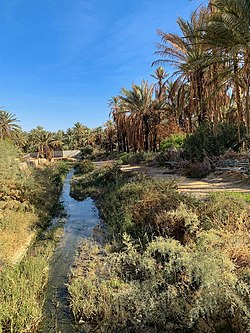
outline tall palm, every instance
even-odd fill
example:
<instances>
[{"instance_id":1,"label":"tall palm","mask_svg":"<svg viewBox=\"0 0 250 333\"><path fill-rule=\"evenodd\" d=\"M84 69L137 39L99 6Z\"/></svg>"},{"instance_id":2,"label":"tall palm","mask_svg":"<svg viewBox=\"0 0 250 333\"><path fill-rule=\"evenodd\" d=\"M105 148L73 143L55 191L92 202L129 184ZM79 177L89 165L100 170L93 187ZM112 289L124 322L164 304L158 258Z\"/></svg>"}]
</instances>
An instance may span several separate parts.
<instances>
[{"instance_id":1,"label":"tall palm","mask_svg":"<svg viewBox=\"0 0 250 333\"><path fill-rule=\"evenodd\" d=\"M18 121L16 117L12 114L7 111L3 110L0 110L0 139L9 139L14 140L18 138L18 135L21 129L21 128L17 123Z\"/></svg>"},{"instance_id":2,"label":"tall palm","mask_svg":"<svg viewBox=\"0 0 250 333\"><path fill-rule=\"evenodd\" d=\"M155 53L162 57L154 62L153 65L158 64L170 63L176 69L173 75L177 75L184 82L189 82L190 88L190 109L195 110L199 119L199 123L205 122L209 117L208 111L205 98L205 84L204 77L206 69L211 61L210 54L206 52L207 48L201 41L205 27L207 14L207 10L203 8L198 12L194 12L190 21L186 21L180 17L177 21L182 33L182 36L175 34L158 31L159 36L161 36L162 42L158 44L158 49Z\"/></svg>"},{"instance_id":3,"label":"tall palm","mask_svg":"<svg viewBox=\"0 0 250 333\"><path fill-rule=\"evenodd\" d=\"M243 122L243 109L245 105L245 119L247 131L249 134L250 130L249 97L250 77L250 8L248 0L211 0L212 15L209 17L206 31L205 40L211 45L221 52L227 53L227 62L231 69L231 77L229 77L233 82L233 89L238 112L238 125ZM245 102L243 103L241 96L245 95Z\"/></svg>"},{"instance_id":4,"label":"tall palm","mask_svg":"<svg viewBox=\"0 0 250 333\"><path fill-rule=\"evenodd\" d=\"M104 130L102 126L99 126L93 129L91 135L92 133L93 139L93 144L98 145L96 146L101 146L103 142L104 134Z\"/></svg>"},{"instance_id":5,"label":"tall palm","mask_svg":"<svg viewBox=\"0 0 250 333\"><path fill-rule=\"evenodd\" d=\"M113 151L113 149L116 139L116 130L114 122L112 120L108 120L108 121L104 123L104 130L106 137L105 139L107 148L111 151Z\"/></svg>"},{"instance_id":6,"label":"tall palm","mask_svg":"<svg viewBox=\"0 0 250 333\"><path fill-rule=\"evenodd\" d=\"M38 128L38 129L34 131L31 133L32 137L33 144L36 148L38 152L38 155L41 155L50 160L52 159L54 150L55 149L53 133L50 132L45 130L42 128Z\"/></svg>"},{"instance_id":7,"label":"tall palm","mask_svg":"<svg viewBox=\"0 0 250 333\"><path fill-rule=\"evenodd\" d=\"M155 71L153 75L152 73L151 76L157 80L157 83L155 84L156 98L160 99L163 98L164 95L166 91L166 85L168 80L165 79L168 77L168 73L165 71L163 67L159 66Z\"/></svg>"},{"instance_id":8,"label":"tall palm","mask_svg":"<svg viewBox=\"0 0 250 333\"><path fill-rule=\"evenodd\" d=\"M142 81L141 85L132 85L132 90L122 89L122 95L120 96L121 102L125 111L129 113L131 118L133 119L133 123L137 125L136 128L132 128L133 133L138 132L138 138L142 140L144 150L148 151L150 147L149 140L152 132L152 128L155 124L155 121L158 117L158 113L164 110L165 105L164 101L153 98L154 88L153 84L149 85L147 81Z\"/></svg>"},{"instance_id":9,"label":"tall palm","mask_svg":"<svg viewBox=\"0 0 250 333\"><path fill-rule=\"evenodd\" d=\"M65 143L64 140L65 134L63 130L58 130L57 132L53 132L52 134L53 138L53 145L54 149L60 150L64 150L63 149Z\"/></svg>"},{"instance_id":10,"label":"tall palm","mask_svg":"<svg viewBox=\"0 0 250 333\"><path fill-rule=\"evenodd\" d=\"M116 127L117 135L117 140L118 150L119 152L123 151L124 152L129 151L128 138L128 132L129 128L128 123L128 116L126 113L122 104L120 96L113 96L108 102L108 106L109 106L111 110L110 115L113 119Z\"/></svg>"},{"instance_id":11,"label":"tall palm","mask_svg":"<svg viewBox=\"0 0 250 333\"><path fill-rule=\"evenodd\" d=\"M77 141L78 147L76 148L80 148L82 147L87 143L87 139L89 131L89 130L86 126L79 122L76 122L74 125L73 129L72 129L74 133L76 141Z\"/></svg>"},{"instance_id":12,"label":"tall palm","mask_svg":"<svg viewBox=\"0 0 250 333\"><path fill-rule=\"evenodd\" d=\"M141 85L137 85L133 84L132 86L132 90L128 90L122 87L122 94L120 97L125 110L130 113L130 115L136 119L134 122L137 120L139 126L141 127L136 130L141 131L141 138L142 138L145 151L149 151L149 140L150 128L149 121L152 110L153 95L154 89L153 85L149 85L147 81L143 81Z\"/></svg>"}]
</instances>

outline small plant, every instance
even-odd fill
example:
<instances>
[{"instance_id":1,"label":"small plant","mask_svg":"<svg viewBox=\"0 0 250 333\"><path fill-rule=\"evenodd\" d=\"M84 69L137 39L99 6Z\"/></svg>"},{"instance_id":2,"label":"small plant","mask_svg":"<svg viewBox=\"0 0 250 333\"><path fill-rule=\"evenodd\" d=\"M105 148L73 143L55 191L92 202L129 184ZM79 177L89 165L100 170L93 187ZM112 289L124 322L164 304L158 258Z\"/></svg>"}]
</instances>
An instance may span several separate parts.
<instances>
[{"instance_id":1,"label":"small plant","mask_svg":"<svg viewBox=\"0 0 250 333\"><path fill-rule=\"evenodd\" d=\"M95 169L95 166L93 162L89 160L83 160L83 161L79 163L76 167L76 172L79 174L85 174L91 172Z\"/></svg>"},{"instance_id":2,"label":"small plant","mask_svg":"<svg viewBox=\"0 0 250 333\"><path fill-rule=\"evenodd\" d=\"M186 137L186 135L184 134L172 134L167 138L163 140L160 144L160 151L166 152L165 151L171 148L179 149L183 147L184 141Z\"/></svg>"},{"instance_id":3,"label":"small plant","mask_svg":"<svg viewBox=\"0 0 250 333\"><path fill-rule=\"evenodd\" d=\"M129 153L124 153L119 156L119 160L120 160L122 164L132 164L130 165L139 164L147 164L151 162L155 157L155 153L149 152L138 152L136 153L133 152Z\"/></svg>"},{"instance_id":4,"label":"small plant","mask_svg":"<svg viewBox=\"0 0 250 333\"><path fill-rule=\"evenodd\" d=\"M94 152L94 148L90 145L86 145L88 146L83 147L81 150L83 156L90 155Z\"/></svg>"},{"instance_id":5,"label":"small plant","mask_svg":"<svg viewBox=\"0 0 250 333\"><path fill-rule=\"evenodd\" d=\"M205 166L201 163L197 162L196 163L192 163L186 166L186 167L184 170L185 177L186 176L190 178L199 179L204 178L209 175L210 172L203 167Z\"/></svg>"}]
</instances>

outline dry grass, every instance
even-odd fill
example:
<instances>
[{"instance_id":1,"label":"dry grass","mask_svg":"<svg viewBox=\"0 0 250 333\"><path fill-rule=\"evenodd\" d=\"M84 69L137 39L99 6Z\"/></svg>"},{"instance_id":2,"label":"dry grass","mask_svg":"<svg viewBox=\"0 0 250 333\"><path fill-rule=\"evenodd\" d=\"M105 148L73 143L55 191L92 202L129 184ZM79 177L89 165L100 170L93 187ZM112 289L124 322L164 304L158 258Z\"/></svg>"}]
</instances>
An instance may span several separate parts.
<instances>
[{"instance_id":1,"label":"dry grass","mask_svg":"<svg viewBox=\"0 0 250 333\"><path fill-rule=\"evenodd\" d=\"M37 221L37 217L34 213L18 211L20 212L7 211L9 212L5 212L5 216L1 217L0 220L1 242L0 243L0 261L3 262L12 263L16 261L20 257L31 241L35 234L34 230L33 228Z\"/></svg>"}]
</instances>

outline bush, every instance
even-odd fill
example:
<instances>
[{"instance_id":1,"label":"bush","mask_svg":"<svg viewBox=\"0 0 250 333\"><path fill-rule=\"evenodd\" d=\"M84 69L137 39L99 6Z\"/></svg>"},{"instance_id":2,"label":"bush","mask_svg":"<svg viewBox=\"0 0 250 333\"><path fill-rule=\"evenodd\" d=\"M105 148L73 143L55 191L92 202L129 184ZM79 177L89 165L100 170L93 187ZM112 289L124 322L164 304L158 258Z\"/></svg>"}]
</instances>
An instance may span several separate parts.
<instances>
[{"instance_id":1,"label":"bush","mask_svg":"<svg viewBox=\"0 0 250 333\"><path fill-rule=\"evenodd\" d=\"M91 145L87 145L87 146L82 148L81 151L81 152L83 156L87 155L91 155L93 153L94 149Z\"/></svg>"},{"instance_id":2,"label":"bush","mask_svg":"<svg viewBox=\"0 0 250 333\"><path fill-rule=\"evenodd\" d=\"M108 244L105 253L100 249L92 251L91 246L87 249L83 247L75 266L69 288L72 309L75 317L83 322L85 331L116 332L151 332L192 333L233 332L246 333L250 328L249 296L250 275L249 264L250 260L249 219L249 211L243 198L217 194L201 202L176 191L174 183L152 180L140 174L129 176L123 174L116 167L105 170L96 170L88 175L87 182L82 184L84 189L86 184L97 194L97 202L100 208L101 216L109 227L112 243Z\"/></svg>"},{"instance_id":3,"label":"bush","mask_svg":"<svg viewBox=\"0 0 250 333\"><path fill-rule=\"evenodd\" d=\"M132 153L124 153L119 156L119 158L122 164L129 164L133 165L136 164L145 163L145 164L149 163L155 158L155 154L151 152L139 152L135 153L131 152Z\"/></svg>"},{"instance_id":4,"label":"bush","mask_svg":"<svg viewBox=\"0 0 250 333\"><path fill-rule=\"evenodd\" d=\"M9 142L0 139L0 185L1 189L0 196L0 332L34 332L43 316L44 288L48 278L49 268L49 261L55 247L55 242L51 242L50 238L43 234L44 242L36 241L36 246L32 246L32 251L26 253L28 247L38 234L38 230L44 229L48 225L55 214L62 185L62 180L69 167L66 163L55 163L48 167L20 169L19 151ZM24 260L20 261L25 254ZM15 264L14 266L8 264Z\"/></svg>"},{"instance_id":5,"label":"bush","mask_svg":"<svg viewBox=\"0 0 250 333\"><path fill-rule=\"evenodd\" d=\"M32 255L27 256L19 263L14 266L5 267L1 272L0 277L0 332L35 332L40 322L43 318L43 306L45 295L44 291L49 275L49 262L55 248L55 243L53 244L47 241L44 241L45 243L34 248Z\"/></svg>"},{"instance_id":6,"label":"bush","mask_svg":"<svg viewBox=\"0 0 250 333\"><path fill-rule=\"evenodd\" d=\"M167 138L163 140L160 144L160 151L166 152L165 151L171 148L179 149L183 147L184 141L186 137L186 135L184 134L172 134Z\"/></svg>"},{"instance_id":7,"label":"bush","mask_svg":"<svg viewBox=\"0 0 250 333\"><path fill-rule=\"evenodd\" d=\"M218 127L218 134L214 136L212 124L207 124L199 127L195 133L186 137L183 147L185 156L189 159L195 161L202 161L204 156L204 150L210 156L218 156L224 153L230 148L237 148L238 139L237 138L237 127L238 126L226 123L221 123ZM242 129L242 133L245 131Z\"/></svg>"},{"instance_id":8,"label":"bush","mask_svg":"<svg viewBox=\"0 0 250 333\"><path fill-rule=\"evenodd\" d=\"M236 331L241 326L240 332L244 333L248 326L249 311L247 307L247 284L236 273L233 262L213 241L213 235L203 232L199 237L196 248L184 246L174 239L159 237L148 243L145 249L133 243L126 235L123 239L123 252L108 254L104 257L100 255L101 251L93 250L88 245L88 252L84 246L81 251L89 254L88 258L83 254L84 262L81 261L82 272L74 271L69 287L69 291L72 299L72 308L75 318L84 320L84 329L88 331L112 332L168 332L199 333Z\"/></svg>"},{"instance_id":9,"label":"bush","mask_svg":"<svg viewBox=\"0 0 250 333\"><path fill-rule=\"evenodd\" d=\"M81 162L76 166L76 173L81 174L85 174L91 172L95 169L95 166L93 162L89 160L85 160Z\"/></svg>"},{"instance_id":10,"label":"bush","mask_svg":"<svg viewBox=\"0 0 250 333\"><path fill-rule=\"evenodd\" d=\"M186 166L184 172L185 176L190 177L188 178L200 179L205 177L209 175L210 171L209 171L205 169L203 164L201 163L195 162L197 163L192 163Z\"/></svg>"}]
</instances>

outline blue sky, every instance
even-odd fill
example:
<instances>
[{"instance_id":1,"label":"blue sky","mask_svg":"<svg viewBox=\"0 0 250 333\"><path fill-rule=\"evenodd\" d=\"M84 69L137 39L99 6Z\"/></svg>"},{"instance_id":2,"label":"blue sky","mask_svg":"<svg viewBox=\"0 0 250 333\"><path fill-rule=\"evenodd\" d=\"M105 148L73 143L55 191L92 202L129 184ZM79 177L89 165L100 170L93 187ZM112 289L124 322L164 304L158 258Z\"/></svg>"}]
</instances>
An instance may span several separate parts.
<instances>
[{"instance_id":1,"label":"blue sky","mask_svg":"<svg viewBox=\"0 0 250 333\"><path fill-rule=\"evenodd\" d=\"M108 119L109 113L107 102L110 97L119 94L121 87L130 88L132 83L140 83L142 79L150 79L150 75L155 69L151 67L151 63L157 58L154 54L156 43L160 41L156 33L157 28L167 32L178 32L176 20L180 16L188 19L192 11L198 7L205 0L87 0L0 0L0 7L0 43L1 47L0 58L0 105L17 116L24 130L29 130L40 124L50 131L72 127L75 122L79 121L91 128L101 125Z\"/></svg>"}]
</instances>

